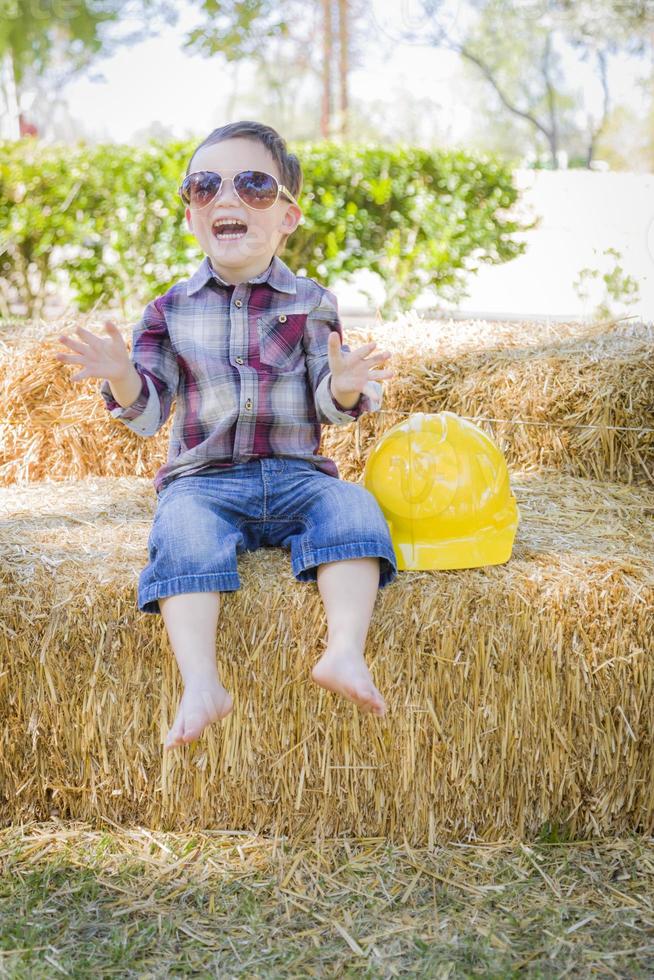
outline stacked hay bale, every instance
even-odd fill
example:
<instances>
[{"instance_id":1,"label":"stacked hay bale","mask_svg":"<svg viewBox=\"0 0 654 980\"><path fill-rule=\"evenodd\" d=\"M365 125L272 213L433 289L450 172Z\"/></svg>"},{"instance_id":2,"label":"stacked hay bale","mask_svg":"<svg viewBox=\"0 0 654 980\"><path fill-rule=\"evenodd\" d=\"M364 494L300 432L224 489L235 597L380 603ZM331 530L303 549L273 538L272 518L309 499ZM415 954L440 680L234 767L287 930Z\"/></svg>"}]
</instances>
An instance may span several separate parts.
<instances>
[{"instance_id":1,"label":"stacked hay bale","mask_svg":"<svg viewBox=\"0 0 654 980\"><path fill-rule=\"evenodd\" d=\"M71 384L70 371L53 359L65 323L0 339L2 419L0 701L0 795L3 822L57 814L90 820L138 821L151 827L243 827L310 838L346 833L425 843L439 840L531 836L546 823L563 823L570 834L621 833L654 828L652 731L654 727L654 507L652 421L654 377L650 328L640 323L590 336L583 326L423 324L411 316L372 333L346 334L353 348L370 337L394 352L395 380L387 386L384 417L368 416L347 428L325 427L322 450L336 459L343 478L360 480L366 456L379 435L408 412L450 410L466 415L548 422L547 426L488 423L507 455L522 518L513 557L505 566L453 572L405 572L377 598L366 655L389 708L384 719L360 715L354 706L313 685L308 675L325 642L324 612L316 587L295 582L287 554L275 548L239 556L242 590L223 594L217 653L222 679L236 702L233 714L188 748L164 754L161 747L182 690L161 618L142 615L136 607L136 581L147 559L147 538L155 505L152 475L165 460L168 427L151 440L140 439L106 414L95 380ZM571 429L571 420L601 428ZM626 427L609 435L606 423Z\"/></svg>"},{"instance_id":2,"label":"stacked hay bale","mask_svg":"<svg viewBox=\"0 0 654 980\"><path fill-rule=\"evenodd\" d=\"M480 322L423 322L414 314L375 329L349 331L346 340L353 348L374 339L380 349L391 349L395 378L385 384L383 412L367 414L353 426L324 428L321 451L337 461L342 478L359 482L370 450L382 433L409 413L449 410L468 417L509 420L479 423L500 445L512 470L552 469L593 479L654 485L654 436L642 422L651 418L654 404L653 328L643 323L616 325L599 332L583 325L491 324ZM64 349L57 339L60 333L71 334L78 323L99 334L102 329L81 317L25 330L0 330L0 484L102 476L152 476L166 460L172 417L153 439L141 439L106 413L97 378L71 383L71 371L53 357ZM124 338L130 344L131 329L122 327Z\"/></svg>"}]
</instances>

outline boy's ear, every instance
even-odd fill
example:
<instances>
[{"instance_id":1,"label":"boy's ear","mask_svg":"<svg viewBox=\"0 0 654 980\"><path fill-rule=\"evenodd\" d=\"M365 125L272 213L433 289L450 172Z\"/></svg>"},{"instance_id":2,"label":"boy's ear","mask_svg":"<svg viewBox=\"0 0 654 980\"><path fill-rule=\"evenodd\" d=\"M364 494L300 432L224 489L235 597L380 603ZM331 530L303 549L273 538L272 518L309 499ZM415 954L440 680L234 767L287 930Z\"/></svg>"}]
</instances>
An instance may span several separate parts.
<instances>
[{"instance_id":1,"label":"boy's ear","mask_svg":"<svg viewBox=\"0 0 654 980\"><path fill-rule=\"evenodd\" d=\"M190 210L187 206L185 210L185 214L187 225L188 227L191 232L193 231L191 217L191 212Z\"/></svg>"},{"instance_id":2,"label":"boy's ear","mask_svg":"<svg viewBox=\"0 0 654 980\"><path fill-rule=\"evenodd\" d=\"M289 235L298 226L303 215L303 213L300 208L295 205L290 203L285 213L282 225L284 233Z\"/></svg>"}]
</instances>

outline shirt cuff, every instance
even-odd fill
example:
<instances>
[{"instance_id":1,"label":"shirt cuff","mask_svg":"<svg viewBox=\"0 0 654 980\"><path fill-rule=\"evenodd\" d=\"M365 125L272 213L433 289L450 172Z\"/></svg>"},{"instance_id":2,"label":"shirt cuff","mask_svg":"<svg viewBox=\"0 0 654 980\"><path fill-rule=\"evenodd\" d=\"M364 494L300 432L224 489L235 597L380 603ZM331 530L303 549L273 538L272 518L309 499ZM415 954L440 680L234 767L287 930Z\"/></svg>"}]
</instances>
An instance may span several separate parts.
<instances>
[{"instance_id":1,"label":"shirt cuff","mask_svg":"<svg viewBox=\"0 0 654 980\"><path fill-rule=\"evenodd\" d=\"M347 423L366 412L376 411L380 408L382 397L382 387L379 382L371 381L366 385L358 400L352 408L345 408L337 402L330 389L331 372L328 372L317 387L316 392L316 405L326 420L335 423Z\"/></svg>"},{"instance_id":2,"label":"shirt cuff","mask_svg":"<svg viewBox=\"0 0 654 980\"><path fill-rule=\"evenodd\" d=\"M159 397L153 382L150 378L138 372L141 376L142 382L141 390L135 401L130 405L126 407L121 406L114 398L108 381L103 381L100 388L100 392L111 415L123 423L138 435L147 436L155 434L159 427L160 409Z\"/></svg>"},{"instance_id":3,"label":"shirt cuff","mask_svg":"<svg viewBox=\"0 0 654 980\"><path fill-rule=\"evenodd\" d=\"M363 393L360 393L359 397L353 406L348 408L340 403L333 394L330 383L330 394L333 402L339 411L346 412L351 412L357 410L360 404Z\"/></svg>"},{"instance_id":4,"label":"shirt cuff","mask_svg":"<svg viewBox=\"0 0 654 980\"><path fill-rule=\"evenodd\" d=\"M100 392L105 402L107 408L113 416L125 420L131 420L142 414L146 407L149 399L149 390L145 376L140 374L137 369L141 379L141 389L135 401L130 405L126 407L121 406L115 399L112 392L109 381L105 380L101 383Z\"/></svg>"}]
</instances>

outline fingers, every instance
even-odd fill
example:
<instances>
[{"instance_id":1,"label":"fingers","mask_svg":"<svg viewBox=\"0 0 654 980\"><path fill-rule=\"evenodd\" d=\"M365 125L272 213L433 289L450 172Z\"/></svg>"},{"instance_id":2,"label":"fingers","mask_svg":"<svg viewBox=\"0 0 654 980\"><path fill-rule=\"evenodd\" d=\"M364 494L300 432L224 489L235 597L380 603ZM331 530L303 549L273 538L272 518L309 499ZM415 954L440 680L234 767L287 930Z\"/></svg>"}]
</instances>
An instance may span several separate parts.
<instances>
[{"instance_id":1,"label":"fingers","mask_svg":"<svg viewBox=\"0 0 654 980\"><path fill-rule=\"evenodd\" d=\"M94 334L80 326L77 326L75 329L86 342L91 346L97 346L97 342L99 338Z\"/></svg>"},{"instance_id":2,"label":"fingers","mask_svg":"<svg viewBox=\"0 0 654 980\"><path fill-rule=\"evenodd\" d=\"M347 353L349 358L356 356L360 359L366 358L366 364L379 363L391 357L391 352L387 351L379 352L369 357L368 356L377 345L376 342L370 342L355 350ZM336 349L340 349L340 339L338 343L331 340L332 335L338 337L337 331L333 331L328 338L330 344Z\"/></svg>"},{"instance_id":3,"label":"fingers","mask_svg":"<svg viewBox=\"0 0 654 980\"><path fill-rule=\"evenodd\" d=\"M356 355L360 358L362 358L372 351L372 350L376 345L375 341L362 346L351 352L354 355Z\"/></svg>"},{"instance_id":4,"label":"fingers","mask_svg":"<svg viewBox=\"0 0 654 980\"><path fill-rule=\"evenodd\" d=\"M391 357L391 352L387 351L380 352L367 356L376 346L376 342L371 342L353 352L358 355L361 359L365 358L367 364L379 363L386 360Z\"/></svg>"},{"instance_id":5,"label":"fingers","mask_svg":"<svg viewBox=\"0 0 654 980\"><path fill-rule=\"evenodd\" d=\"M85 350L85 346L79 341L71 337L61 336L59 338L60 342L71 348L79 353L81 353ZM58 357L63 355L57 354Z\"/></svg>"},{"instance_id":6,"label":"fingers","mask_svg":"<svg viewBox=\"0 0 654 980\"><path fill-rule=\"evenodd\" d=\"M58 352L55 355L56 359L68 364L78 364L83 363L83 359L79 356L73 354L69 354Z\"/></svg>"},{"instance_id":7,"label":"fingers","mask_svg":"<svg viewBox=\"0 0 654 980\"><path fill-rule=\"evenodd\" d=\"M97 342L98 338L93 334L78 325L75 329L84 341L84 343L79 339L65 335L60 335L58 339L62 343L81 353L86 349L87 345L91 346Z\"/></svg>"}]
</instances>

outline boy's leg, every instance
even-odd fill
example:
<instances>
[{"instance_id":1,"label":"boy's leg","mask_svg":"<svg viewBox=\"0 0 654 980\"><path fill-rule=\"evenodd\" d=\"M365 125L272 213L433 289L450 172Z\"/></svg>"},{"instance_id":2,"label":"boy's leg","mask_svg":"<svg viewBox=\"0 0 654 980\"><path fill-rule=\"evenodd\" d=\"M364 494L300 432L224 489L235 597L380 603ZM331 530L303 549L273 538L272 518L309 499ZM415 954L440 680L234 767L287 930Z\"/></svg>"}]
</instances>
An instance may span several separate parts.
<instances>
[{"instance_id":1,"label":"boy's leg","mask_svg":"<svg viewBox=\"0 0 654 980\"><path fill-rule=\"evenodd\" d=\"M165 743L166 748L187 743L197 738L208 724L226 716L233 709L232 699L220 682L216 662L216 636L220 599L219 592L198 592L169 596L158 600L162 616L185 686L176 717Z\"/></svg>"},{"instance_id":2,"label":"boy's leg","mask_svg":"<svg viewBox=\"0 0 654 980\"><path fill-rule=\"evenodd\" d=\"M317 567L317 583L325 608L328 625L328 648L312 670L312 678L319 684L356 702L365 711L383 716L386 704L376 688L364 659L365 641L379 585L380 559L367 557L324 563Z\"/></svg>"}]
</instances>

